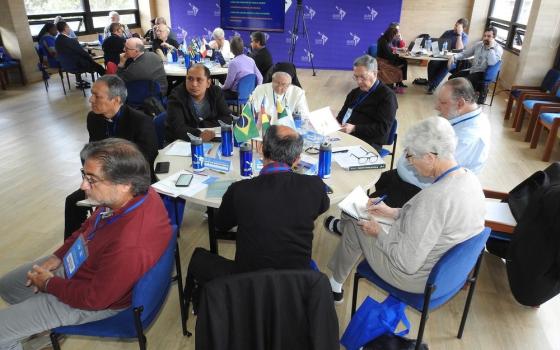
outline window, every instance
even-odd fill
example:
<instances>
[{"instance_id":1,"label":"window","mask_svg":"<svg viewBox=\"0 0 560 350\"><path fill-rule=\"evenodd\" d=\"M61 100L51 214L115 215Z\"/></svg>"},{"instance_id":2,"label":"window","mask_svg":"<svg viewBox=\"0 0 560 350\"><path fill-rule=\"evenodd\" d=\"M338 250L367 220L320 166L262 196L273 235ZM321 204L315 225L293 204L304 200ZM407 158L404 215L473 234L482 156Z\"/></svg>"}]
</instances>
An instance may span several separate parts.
<instances>
[{"instance_id":1,"label":"window","mask_svg":"<svg viewBox=\"0 0 560 350\"><path fill-rule=\"evenodd\" d=\"M102 31L110 22L108 15L109 11L114 10L119 12L121 23L127 24L129 28L134 28L139 26L139 17L138 4L137 0L122 0L118 1L110 0L51 0L47 1L41 0L24 0L31 32L34 37L37 35L45 23L52 22L57 15L63 16L65 20L76 34L91 34Z\"/></svg>"},{"instance_id":2,"label":"window","mask_svg":"<svg viewBox=\"0 0 560 350\"><path fill-rule=\"evenodd\" d=\"M505 48L515 53L519 53L522 48L526 27L532 6L533 0L491 0L489 12L490 15L487 20L487 26L494 26L497 30L496 40Z\"/></svg>"}]
</instances>

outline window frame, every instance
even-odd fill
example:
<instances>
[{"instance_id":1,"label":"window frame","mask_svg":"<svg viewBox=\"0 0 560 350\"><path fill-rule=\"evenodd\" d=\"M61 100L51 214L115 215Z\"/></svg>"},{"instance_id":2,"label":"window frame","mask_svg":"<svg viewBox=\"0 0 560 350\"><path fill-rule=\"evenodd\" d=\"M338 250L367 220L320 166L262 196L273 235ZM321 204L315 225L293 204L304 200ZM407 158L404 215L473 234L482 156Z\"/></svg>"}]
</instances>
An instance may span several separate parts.
<instances>
[{"instance_id":1,"label":"window frame","mask_svg":"<svg viewBox=\"0 0 560 350\"><path fill-rule=\"evenodd\" d=\"M110 10L102 11L91 11L90 4L90 0L82 0L83 4L83 11L63 13L60 14L66 19L70 20L83 19L83 23L80 32L74 32L78 35L82 35L103 33L105 27L93 27L93 17L107 16ZM36 24L45 24L52 21L59 14L55 13L53 14L38 14L28 15L27 17L29 25ZM127 9L117 10L120 16L125 15L133 14L135 18L135 23L126 25L131 29L136 28L140 28L140 17L138 0L134 0L136 9ZM32 36L35 41L37 36Z\"/></svg>"},{"instance_id":2,"label":"window frame","mask_svg":"<svg viewBox=\"0 0 560 350\"><path fill-rule=\"evenodd\" d=\"M490 3L487 20L486 23L486 27L492 26L498 28L503 29L508 31L508 35L506 41L496 40L499 44L503 46L504 50L510 51L514 54L519 55L520 51L521 50L514 47L514 43L515 37L518 32L525 35L527 26L523 24L517 22L522 6L523 0L515 0L514 8L513 9L511 18L509 21L502 19L490 16L496 4L496 0L491 0Z\"/></svg>"}]
</instances>

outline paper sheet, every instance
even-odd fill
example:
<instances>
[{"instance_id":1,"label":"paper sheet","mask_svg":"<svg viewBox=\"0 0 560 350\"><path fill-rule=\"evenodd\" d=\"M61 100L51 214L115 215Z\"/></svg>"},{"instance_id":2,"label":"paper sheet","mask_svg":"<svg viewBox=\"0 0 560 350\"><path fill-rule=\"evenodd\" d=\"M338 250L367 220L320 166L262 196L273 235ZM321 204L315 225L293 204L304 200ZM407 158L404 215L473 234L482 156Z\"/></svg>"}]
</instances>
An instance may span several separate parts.
<instances>
[{"instance_id":1,"label":"paper sheet","mask_svg":"<svg viewBox=\"0 0 560 350\"><path fill-rule=\"evenodd\" d=\"M516 227L517 223L510 210L508 203L496 202L497 201L485 200L486 208L485 220L505 224Z\"/></svg>"},{"instance_id":2,"label":"paper sheet","mask_svg":"<svg viewBox=\"0 0 560 350\"><path fill-rule=\"evenodd\" d=\"M359 157L370 156L376 156L360 146L349 146L347 147L335 147L332 149L333 153L332 156L333 160L337 163L344 169L348 169L351 167L365 165L359 163ZM371 163L368 162L367 164L384 164L383 158L379 157L375 162ZM344 150L347 150L347 152L339 152Z\"/></svg>"},{"instance_id":3,"label":"paper sheet","mask_svg":"<svg viewBox=\"0 0 560 350\"><path fill-rule=\"evenodd\" d=\"M188 187L179 187L175 186L176 181L181 174L192 174L194 173L185 170L181 170L160 181L151 185L158 192L175 198L180 196L184 196L188 197L196 195L199 192L203 190L208 186L205 182L208 178L208 176L194 174L193 179Z\"/></svg>"},{"instance_id":4,"label":"paper sheet","mask_svg":"<svg viewBox=\"0 0 560 350\"><path fill-rule=\"evenodd\" d=\"M336 119L332 113L330 107L325 107L320 109L310 112L309 116L309 120L313 127L316 132L321 135L325 136L340 130L341 126Z\"/></svg>"},{"instance_id":5,"label":"paper sheet","mask_svg":"<svg viewBox=\"0 0 560 350\"><path fill-rule=\"evenodd\" d=\"M422 51L421 43L422 43L423 38L416 38L414 42L413 48L412 48L411 52L415 53L418 52Z\"/></svg>"},{"instance_id":6,"label":"paper sheet","mask_svg":"<svg viewBox=\"0 0 560 350\"><path fill-rule=\"evenodd\" d=\"M345 199L338 204L339 209L356 219L367 220L373 219L375 220L384 227L384 231L387 233L394 222L393 218L372 215L367 212L367 206L369 198L364 190L361 186L357 186Z\"/></svg>"},{"instance_id":7,"label":"paper sheet","mask_svg":"<svg viewBox=\"0 0 560 350\"><path fill-rule=\"evenodd\" d=\"M182 156L187 157L191 155L191 147L190 142L181 141L177 141L168 146L165 151L165 155L172 156Z\"/></svg>"}]
</instances>

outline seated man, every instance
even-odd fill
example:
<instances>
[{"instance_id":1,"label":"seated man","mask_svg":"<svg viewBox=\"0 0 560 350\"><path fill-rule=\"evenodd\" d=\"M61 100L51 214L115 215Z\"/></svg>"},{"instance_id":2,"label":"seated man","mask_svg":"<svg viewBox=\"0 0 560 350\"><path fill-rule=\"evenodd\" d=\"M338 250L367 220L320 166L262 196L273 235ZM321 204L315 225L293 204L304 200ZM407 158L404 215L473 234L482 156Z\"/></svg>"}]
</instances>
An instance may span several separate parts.
<instances>
[{"instance_id":1,"label":"seated man","mask_svg":"<svg viewBox=\"0 0 560 350\"><path fill-rule=\"evenodd\" d=\"M138 80L150 80L157 81L160 86L160 91L164 96L167 92L168 82L164 67L162 62L158 55L152 52L145 51L144 45L141 39L137 38L131 38L126 40L124 48L124 53L121 53L118 65L117 75L126 82Z\"/></svg>"},{"instance_id":2,"label":"seated man","mask_svg":"<svg viewBox=\"0 0 560 350\"><path fill-rule=\"evenodd\" d=\"M113 23L110 25L111 35L103 41L102 48L104 53L105 63L111 62L117 65L119 64L120 56L123 52L125 45L126 40L123 35L123 28L120 23Z\"/></svg>"},{"instance_id":3,"label":"seated man","mask_svg":"<svg viewBox=\"0 0 560 350\"><path fill-rule=\"evenodd\" d=\"M483 105L487 95L488 86L484 81L485 73L488 67L494 65L502 59L503 49L495 40L497 29L493 27L489 27L484 31L483 40L476 43L471 47L461 53L454 56L449 59L448 64L449 68L458 60L470 57L474 55L473 63L470 68L453 73L449 79L460 77L465 77L471 82L476 91L480 92L477 103Z\"/></svg>"},{"instance_id":4,"label":"seated man","mask_svg":"<svg viewBox=\"0 0 560 350\"><path fill-rule=\"evenodd\" d=\"M231 52L235 55L234 59L230 61L226 79L222 87L225 99L237 99L238 95L238 86L241 79L247 75L252 74L256 74L256 85L262 85L263 77L257 67L254 60L243 53L244 47L242 38L237 36L231 39Z\"/></svg>"},{"instance_id":5,"label":"seated man","mask_svg":"<svg viewBox=\"0 0 560 350\"><path fill-rule=\"evenodd\" d=\"M376 59L368 55L365 55L358 58L354 61L353 68L354 79L357 83L358 87L352 90L347 96L343 106L336 119L343 125L341 131L350 134L363 140L379 151L388 138L392 124L396 116L396 111L398 107L396 96L392 90L377 79L377 64Z\"/></svg>"},{"instance_id":6,"label":"seated man","mask_svg":"<svg viewBox=\"0 0 560 350\"><path fill-rule=\"evenodd\" d=\"M266 46L266 38L263 32L252 32L250 38L251 36L251 52L247 55L254 59L255 63L264 78L267 75L268 71L273 65L273 60L270 52Z\"/></svg>"},{"instance_id":7,"label":"seated man","mask_svg":"<svg viewBox=\"0 0 560 350\"><path fill-rule=\"evenodd\" d=\"M163 17L156 17L154 20L154 24L155 26L164 25L168 26L168 27L170 30L169 34L169 38L172 40L177 41L177 38L175 33L171 30L171 26L168 25L166 19ZM154 36L156 35L155 31L152 31ZM156 37L154 37L150 40L152 40L156 39Z\"/></svg>"},{"instance_id":8,"label":"seated man","mask_svg":"<svg viewBox=\"0 0 560 350\"><path fill-rule=\"evenodd\" d=\"M371 214L396 219L391 226L383 226L374 218L358 221L343 213L341 228L341 240L328 264L329 269L333 272L330 280L335 303L342 302L343 296L342 286L358 260L363 255L374 272L392 286L411 293L423 293L429 274L436 263L449 249L481 232L484 227L484 195L479 181L471 171L461 167L453 157L456 143L456 137L452 127L444 118L432 117L421 121L410 128L404 140L407 161L423 176L430 177L434 184L417 194L401 208L392 208L377 199L370 200L367 211Z\"/></svg>"},{"instance_id":9,"label":"seated man","mask_svg":"<svg viewBox=\"0 0 560 350\"><path fill-rule=\"evenodd\" d=\"M66 22L61 21L57 23L57 29L60 33L55 40L55 47L59 60L62 61L64 55L64 61L73 63L80 72L96 72L101 75L105 74L105 69L93 60L91 56L82 48L77 40L69 37L70 28ZM80 76L77 73L76 78L78 85L84 85L89 87L89 84L82 81Z\"/></svg>"},{"instance_id":10,"label":"seated man","mask_svg":"<svg viewBox=\"0 0 560 350\"><path fill-rule=\"evenodd\" d=\"M31 335L62 326L82 324L110 317L130 306L133 286L158 260L165 250L172 233L166 210L159 196L150 186L150 168L144 157L134 144L122 139L109 139L88 144L82 150L80 155L85 161L82 171L83 177L81 187L88 197L102 204L88 220L52 255L19 267L0 278L0 295L10 306L0 310L0 349L21 349L20 342ZM62 261L79 237L87 241L88 257L72 276L68 277Z\"/></svg>"},{"instance_id":11,"label":"seated man","mask_svg":"<svg viewBox=\"0 0 560 350\"><path fill-rule=\"evenodd\" d=\"M154 40L152 44L152 49L163 61L167 61L167 54L169 50L173 50L178 49L179 43L175 40L170 37L170 29L167 25L161 24L157 26L156 33L157 39Z\"/></svg>"},{"instance_id":12,"label":"seated man","mask_svg":"<svg viewBox=\"0 0 560 350\"><path fill-rule=\"evenodd\" d=\"M468 40L468 35L463 31L468 28L469 21L465 18L460 18L455 24L454 29L448 30L443 33L438 40L439 44L439 49L443 50L442 44L446 42L448 46L447 47L449 51L454 50L463 50L467 44ZM427 94L433 94L434 91L439 85L449 71L447 66L447 62L436 60L430 60L427 70L428 80Z\"/></svg>"},{"instance_id":13,"label":"seated man","mask_svg":"<svg viewBox=\"0 0 560 350\"><path fill-rule=\"evenodd\" d=\"M278 114L277 103L282 104L287 110L288 115L296 113L304 117L309 116L309 110L304 90L292 84L292 78L288 73L279 71L273 74L271 83L262 84L256 87L251 96L253 107L255 111L260 111L262 105L264 105L266 114L271 118L271 124L278 124Z\"/></svg>"},{"instance_id":14,"label":"seated man","mask_svg":"<svg viewBox=\"0 0 560 350\"><path fill-rule=\"evenodd\" d=\"M213 32L212 35L213 40L208 43L208 45L212 50L221 52L221 53L226 61L234 57L230 50L230 42L225 38L225 34L222 28L216 27Z\"/></svg>"},{"instance_id":15,"label":"seated man","mask_svg":"<svg viewBox=\"0 0 560 350\"><path fill-rule=\"evenodd\" d=\"M199 63L192 66L188 69L185 83L178 86L173 89L169 96L168 103L168 113L166 123L166 140L170 142L180 139L189 141L188 133L202 138L205 142L209 141L215 137L215 133L210 130L201 131L200 128L219 127L218 119L231 125L232 120L230 116L230 112L225 101L220 87L211 84L210 75L210 70L204 65Z\"/></svg>"},{"instance_id":16,"label":"seated man","mask_svg":"<svg viewBox=\"0 0 560 350\"><path fill-rule=\"evenodd\" d=\"M330 202L325 190L325 186L320 177L298 174L291 171L292 166L298 162L303 146L303 140L297 132L285 126L272 125L264 136L263 145L264 166L258 177L233 183L224 195L216 216L216 228L225 231L237 226L236 245L236 253L234 261L216 255L203 248L196 248L189 264L188 274L202 284L217 277L229 274L253 271L266 268L281 269L310 269L314 222L317 217L328 210Z\"/></svg>"},{"instance_id":17,"label":"seated man","mask_svg":"<svg viewBox=\"0 0 560 350\"><path fill-rule=\"evenodd\" d=\"M155 177L152 171L154 161L158 153L158 143L154 125L150 117L124 104L127 94L126 86L120 78L114 75L106 75L98 79L93 85L90 100L92 111L87 114L87 128L90 142L102 140L111 137L119 137L135 143L148 162L153 181ZM66 197L65 208L65 239L78 229L87 216L87 208L77 206L76 202L85 199L85 191L78 190Z\"/></svg>"},{"instance_id":18,"label":"seated man","mask_svg":"<svg viewBox=\"0 0 560 350\"><path fill-rule=\"evenodd\" d=\"M127 25L123 23L120 23L120 16L118 12L114 11L110 11L109 16L110 24L105 27L104 30L103 36L104 38L108 38L112 32L110 28L111 24L117 23L122 25L123 29L123 35L125 39L133 37Z\"/></svg>"}]
</instances>

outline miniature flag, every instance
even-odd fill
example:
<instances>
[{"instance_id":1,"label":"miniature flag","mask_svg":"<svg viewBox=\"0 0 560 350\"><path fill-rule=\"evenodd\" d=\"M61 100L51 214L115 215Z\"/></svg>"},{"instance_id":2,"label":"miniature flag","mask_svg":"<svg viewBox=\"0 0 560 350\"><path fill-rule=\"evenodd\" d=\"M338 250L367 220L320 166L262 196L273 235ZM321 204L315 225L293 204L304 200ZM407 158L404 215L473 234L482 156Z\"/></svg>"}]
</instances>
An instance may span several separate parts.
<instances>
[{"instance_id":1,"label":"miniature flag","mask_svg":"<svg viewBox=\"0 0 560 350\"><path fill-rule=\"evenodd\" d=\"M281 119L288 116L287 112L285 108L281 102L282 101L278 100L276 105L277 109L277 118L280 119Z\"/></svg>"},{"instance_id":2,"label":"miniature flag","mask_svg":"<svg viewBox=\"0 0 560 350\"><path fill-rule=\"evenodd\" d=\"M259 133L255 123L254 117L252 109L252 104L249 100L244 106L240 117L235 124L234 133L235 138L238 143L245 142L251 139L259 136Z\"/></svg>"}]
</instances>

